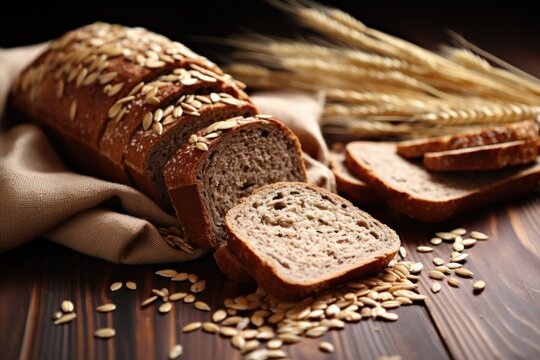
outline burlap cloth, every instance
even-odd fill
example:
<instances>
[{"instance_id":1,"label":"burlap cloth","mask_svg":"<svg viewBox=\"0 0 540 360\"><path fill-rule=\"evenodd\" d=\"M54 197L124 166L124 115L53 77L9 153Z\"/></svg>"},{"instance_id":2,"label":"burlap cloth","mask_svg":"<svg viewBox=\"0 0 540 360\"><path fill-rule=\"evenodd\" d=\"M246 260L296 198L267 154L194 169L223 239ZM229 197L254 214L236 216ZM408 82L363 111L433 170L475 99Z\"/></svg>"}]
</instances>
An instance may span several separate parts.
<instances>
[{"instance_id":1,"label":"burlap cloth","mask_svg":"<svg viewBox=\"0 0 540 360\"><path fill-rule=\"evenodd\" d=\"M0 252L19 246L38 237L42 237L86 254L118 263L137 264L171 262L192 260L204 254L204 250L196 249L193 255L171 248L157 231L156 226L173 226L178 225L175 217L163 212L150 198L130 187L78 174L67 168L39 128L33 125L23 124L0 131ZM327 163L328 151L322 137L318 123L322 108L322 99L313 96L297 93L267 93L254 95L254 101L264 113L272 114L292 128L299 137L304 149L311 157L305 155L310 181L329 188L333 188L334 180L332 174L323 164ZM0 113L4 113L5 104L10 85L19 72L44 48L44 44L12 49L0 49ZM2 116L3 124L12 122Z\"/></svg>"}]
</instances>

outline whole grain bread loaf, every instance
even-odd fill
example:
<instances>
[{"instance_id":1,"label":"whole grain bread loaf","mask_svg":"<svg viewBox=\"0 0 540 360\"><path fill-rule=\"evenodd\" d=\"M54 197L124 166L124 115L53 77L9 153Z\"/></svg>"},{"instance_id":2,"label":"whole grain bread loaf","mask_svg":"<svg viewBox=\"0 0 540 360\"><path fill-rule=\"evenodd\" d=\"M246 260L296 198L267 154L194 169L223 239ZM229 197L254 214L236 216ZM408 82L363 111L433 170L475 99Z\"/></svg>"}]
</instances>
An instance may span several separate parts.
<instances>
[{"instance_id":1,"label":"whole grain bread loaf","mask_svg":"<svg viewBox=\"0 0 540 360\"><path fill-rule=\"evenodd\" d=\"M523 121L470 132L461 134L400 142L397 145L397 151L399 155L408 158L422 157L426 152L436 152L488 145L512 141L533 139L539 135L539 130L537 122L531 120L527 121Z\"/></svg>"},{"instance_id":2,"label":"whole grain bread loaf","mask_svg":"<svg viewBox=\"0 0 540 360\"><path fill-rule=\"evenodd\" d=\"M505 199L522 194L529 191L535 187L540 179L540 164L538 160L530 165L525 165L490 171L452 172L439 173L426 170L420 160L411 160L400 157L396 151L396 143L358 141L350 143L346 146L346 161L351 172L366 182L375 189L384 197L389 206L412 218L428 222L441 221L461 212L489 203Z\"/></svg>"},{"instance_id":3,"label":"whole grain bread loaf","mask_svg":"<svg viewBox=\"0 0 540 360\"><path fill-rule=\"evenodd\" d=\"M171 209L162 175L163 165L188 135L216 121L233 116L254 115L257 111L241 88L242 84L236 81L207 59L194 53L183 45L141 28L131 28L103 23L95 23L69 32L57 40L25 70L13 84L10 99L15 108L42 126L53 139L53 143L72 166L91 175L135 186L158 202L165 209Z\"/></svg>"},{"instance_id":4,"label":"whole grain bread loaf","mask_svg":"<svg viewBox=\"0 0 540 360\"><path fill-rule=\"evenodd\" d=\"M539 136L530 140L522 140L482 146L478 146L460 149L425 153L423 160L424 167L429 170L436 171L456 171L489 170L498 169L509 166L531 163L535 161L539 155L538 142Z\"/></svg>"},{"instance_id":5,"label":"whole grain bread loaf","mask_svg":"<svg viewBox=\"0 0 540 360\"><path fill-rule=\"evenodd\" d=\"M184 226L184 232L191 242L201 247L212 248L225 241L226 235L224 222L225 214L243 197L248 195L260 186L281 181L306 181L306 174L299 141L295 135L281 123L264 115L248 118L238 117L215 123L197 133L190 136L189 142L180 147L167 163L164 171L164 175L169 194L177 215Z\"/></svg>"},{"instance_id":6,"label":"whole grain bread loaf","mask_svg":"<svg viewBox=\"0 0 540 360\"><path fill-rule=\"evenodd\" d=\"M256 190L229 211L226 216L226 222L228 235L227 244L246 270L268 294L280 299L296 298L335 285L352 278L375 272L385 267L398 251L400 244L399 238L394 231L357 208L348 201L326 190L310 184L295 182L269 184Z\"/></svg>"}]
</instances>

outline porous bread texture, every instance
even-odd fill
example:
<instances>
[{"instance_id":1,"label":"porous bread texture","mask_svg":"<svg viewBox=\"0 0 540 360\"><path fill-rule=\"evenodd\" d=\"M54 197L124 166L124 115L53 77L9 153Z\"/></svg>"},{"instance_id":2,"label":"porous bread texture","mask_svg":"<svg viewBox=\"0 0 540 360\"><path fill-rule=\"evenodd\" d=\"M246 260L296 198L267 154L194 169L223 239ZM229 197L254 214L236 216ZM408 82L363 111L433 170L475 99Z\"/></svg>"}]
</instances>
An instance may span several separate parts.
<instances>
[{"instance_id":1,"label":"porous bread texture","mask_svg":"<svg viewBox=\"0 0 540 360\"><path fill-rule=\"evenodd\" d=\"M352 277L376 271L386 266L398 250L400 245L399 237L392 229L355 207L347 200L311 184L282 182L262 187L246 198L227 213L226 219L229 236L227 240L228 244L249 273L272 295L278 298L293 298L336 284Z\"/></svg>"},{"instance_id":2,"label":"porous bread texture","mask_svg":"<svg viewBox=\"0 0 540 360\"><path fill-rule=\"evenodd\" d=\"M488 170L499 169L504 167L530 163L535 161L538 156L538 137L528 141L515 141L483 146L437 152L429 152L424 155L423 164L426 169L434 171L457 171Z\"/></svg>"},{"instance_id":3,"label":"porous bread texture","mask_svg":"<svg viewBox=\"0 0 540 360\"><path fill-rule=\"evenodd\" d=\"M272 122L266 121L262 122L254 122L253 125L240 128L233 136L211 149L212 153L199 169L197 177L203 183L202 192L209 215L212 219L214 232L219 242L224 242L226 235L224 221L225 215L228 210L238 203L240 199L263 185L281 181L305 181L305 176L297 148L292 138L279 127Z\"/></svg>"},{"instance_id":4,"label":"porous bread texture","mask_svg":"<svg viewBox=\"0 0 540 360\"><path fill-rule=\"evenodd\" d=\"M460 134L454 135L415 140L405 141L397 143L397 152L402 156L408 158L420 157L429 152L434 152L459 149L471 147L488 145L525 139L531 139L537 137L539 133L538 123L532 120L518 122Z\"/></svg>"},{"instance_id":5,"label":"porous bread texture","mask_svg":"<svg viewBox=\"0 0 540 360\"><path fill-rule=\"evenodd\" d=\"M540 178L540 163L536 162L532 165L520 166L490 171L452 172L439 173L427 171L422 165L421 160L413 160L405 159L396 153L396 143L381 142L357 141L348 144L346 148L347 164L353 173L377 190L385 199L389 206L413 218L428 222L434 222L446 219L457 213L491 202L518 195L534 188Z\"/></svg>"}]
</instances>

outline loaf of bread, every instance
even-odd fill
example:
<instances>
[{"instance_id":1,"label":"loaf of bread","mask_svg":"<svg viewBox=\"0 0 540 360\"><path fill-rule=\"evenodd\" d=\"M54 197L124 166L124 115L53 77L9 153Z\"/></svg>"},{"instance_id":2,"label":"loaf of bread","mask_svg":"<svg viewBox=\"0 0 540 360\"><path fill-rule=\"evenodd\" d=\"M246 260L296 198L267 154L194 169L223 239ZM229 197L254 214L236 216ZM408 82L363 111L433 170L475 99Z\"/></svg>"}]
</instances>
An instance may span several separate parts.
<instances>
[{"instance_id":1,"label":"loaf of bread","mask_svg":"<svg viewBox=\"0 0 540 360\"><path fill-rule=\"evenodd\" d=\"M434 137L434 138L405 141L397 143L397 151L399 155L408 158L422 157L425 153L432 152L437 152L489 145L520 140L528 140L539 136L539 128L537 123L532 120L528 120L494 127L487 129L449 136Z\"/></svg>"},{"instance_id":2,"label":"loaf of bread","mask_svg":"<svg viewBox=\"0 0 540 360\"><path fill-rule=\"evenodd\" d=\"M398 251L400 244L399 238L394 231L357 208L348 201L328 191L310 184L294 182L267 185L256 190L228 212L226 218L228 236L227 243L231 250L246 270L268 294L280 299L298 298L314 291L318 291L358 276L374 273L385 267Z\"/></svg>"},{"instance_id":3,"label":"loaf of bread","mask_svg":"<svg viewBox=\"0 0 540 360\"><path fill-rule=\"evenodd\" d=\"M226 212L243 197L263 185L281 181L306 181L305 167L302 161L300 144L296 136L279 122L264 115L247 118L239 117L215 123L191 136L189 142L180 147L167 163L164 173L167 188L178 217L184 226L184 232L191 242L201 247L211 248L226 241L226 234L224 221Z\"/></svg>"},{"instance_id":4,"label":"loaf of bread","mask_svg":"<svg viewBox=\"0 0 540 360\"><path fill-rule=\"evenodd\" d=\"M194 53L183 45L141 28L131 28L103 23L96 23L69 32L56 41L24 71L13 85L10 99L15 108L42 126L48 133L61 154L76 168L91 175L135 186L158 202L164 209L171 209L162 174L165 163L190 134L216 121L233 116L255 115L257 111L238 83L207 59Z\"/></svg>"},{"instance_id":5,"label":"loaf of bread","mask_svg":"<svg viewBox=\"0 0 540 360\"><path fill-rule=\"evenodd\" d=\"M490 145L470 147L461 149L425 153L423 160L424 167L429 170L436 171L456 171L489 170L498 169L509 166L524 164L535 162L539 154L538 141L539 137L529 140L523 140L507 142Z\"/></svg>"},{"instance_id":6,"label":"loaf of bread","mask_svg":"<svg viewBox=\"0 0 540 360\"><path fill-rule=\"evenodd\" d=\"M421 160L409 160L402 157L396 152L396 143L358 141L350 143L346 146L346 157L347 165L351 172L374 188L378 193L384 197L388 206L412 218L428 222L434 222L444 220L458 213L492 202L519 195L531 190L537 185L540 178L540 164L538 160L531 164L490 171L450 172L439 173L426 170L422 165Z\"/></svg>"}]
</instances>

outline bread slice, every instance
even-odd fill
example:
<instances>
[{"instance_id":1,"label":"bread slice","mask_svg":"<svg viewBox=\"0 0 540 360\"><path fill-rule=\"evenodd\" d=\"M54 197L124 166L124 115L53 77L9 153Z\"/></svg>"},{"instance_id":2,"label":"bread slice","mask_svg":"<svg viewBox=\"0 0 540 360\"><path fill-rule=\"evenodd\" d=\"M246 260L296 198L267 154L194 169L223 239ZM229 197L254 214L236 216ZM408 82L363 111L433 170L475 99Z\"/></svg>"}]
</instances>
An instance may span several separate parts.
<instances>
[{"instance_id":1,"label":"bread slice","mask_svg":"<svg viewBox=\"0 0 540 360\"><path fill-rule=\"evenodd\" d=\"M376 192L363 181L352 175L345 165L345 155L343 151L337 152L331 150L329 159L330 163L330 167L335 176L338 193L352 201L359 204L371 205L379 202L383 199L375 193Z\"/></svg>"},{"instance_id":2,"label":"bread slice","mask_svg":"<svg viewBox=\"0 0 540 360\"><path fill-rule=\"evenodd\" d=\"M472 147L489 145L506 142L521 140L533 139L539 135L539 130L538 125L535 121L529 120L491 128L462 134L401 142L397 144L397 151L399 155L408 158L422 157L426 152L437 152Z\"/></svg>"},{"instance_id":3,"label":"bread slice","mask_svg":"<svg viewBox=\"0 0 540 360\"><path fill-rule=\"evenodd\" d=\"M529 191L535 187L540 179L540 164L537 160L534 164L489 171L473 172L452 172L444 173L430 172L423 168L421 161L407 160L397 154L395 143L387 142L378 142L358 141L350 143L346 146L346 159L348 167L352 173L365 181L382 195L389 206L412 218L428 222L434 222L446 219L460 212L492 202L512 197Z\"/></svg>"},{"instance_id":4,"label":"bread slice","mask_svg":"<svg viewBox=\"0 0 540 360\"><path fill-rule=\"evenodd\" d=\"M226 243L218 245L213 255L216 262L221 272L227 276L227 278L237 283L243 284L248 283L252 283L255 281L244 268L240 262L237 257L232 254Z\"/></svg>"},{"instance_id":5,"label":"bread slice","mask_svg":"<svg viewBox=\"0 0 540 360\"><path fill-rule=\"evenodd\" d=\"M507 166L525 164L534 162L538 156L538 137L532 140L523 140L483 146L479 146L461 149L436 152L429 152L424 155L423 162L425 168L429 170L440 171L488 170L499 169Z\"/></svg>"},{"instance_id":6,"label":"bread slice","mask_svg":"<svg viewBox=\"0 0 540 360\"><path fill-rule=\"evenodd\" d=\"M379 271L394 257L400 246L400 240L396 233L391 229L357 208L348 201L326 190L310 184L295 182L282 182L268 185L256 190L228 212L226 218L228 236L227 241L232 253L237 257L247 271L268 294L279 299L287 299L300 297L340 283L352 278Z\"/></svg>"},{"instance_id":7,"label":"bread slice","mask_svg":"<svg viewBox=\"0 0 540 360\"><path fill-rule=\"evenodd\" d=\"M190 142L183 145L171 158L165 166L164 176L168 191L177 216L183 225L186 236L192 243L200 247L211 248L226 240L224 220L226 212L236 204L240 198L248 195L255 189L263 185L280 181L307 181L299 140L289 129L276 120L252 117L247 119L241 117L218 122L190 137Z\"/></svg>"}]
</instances>

